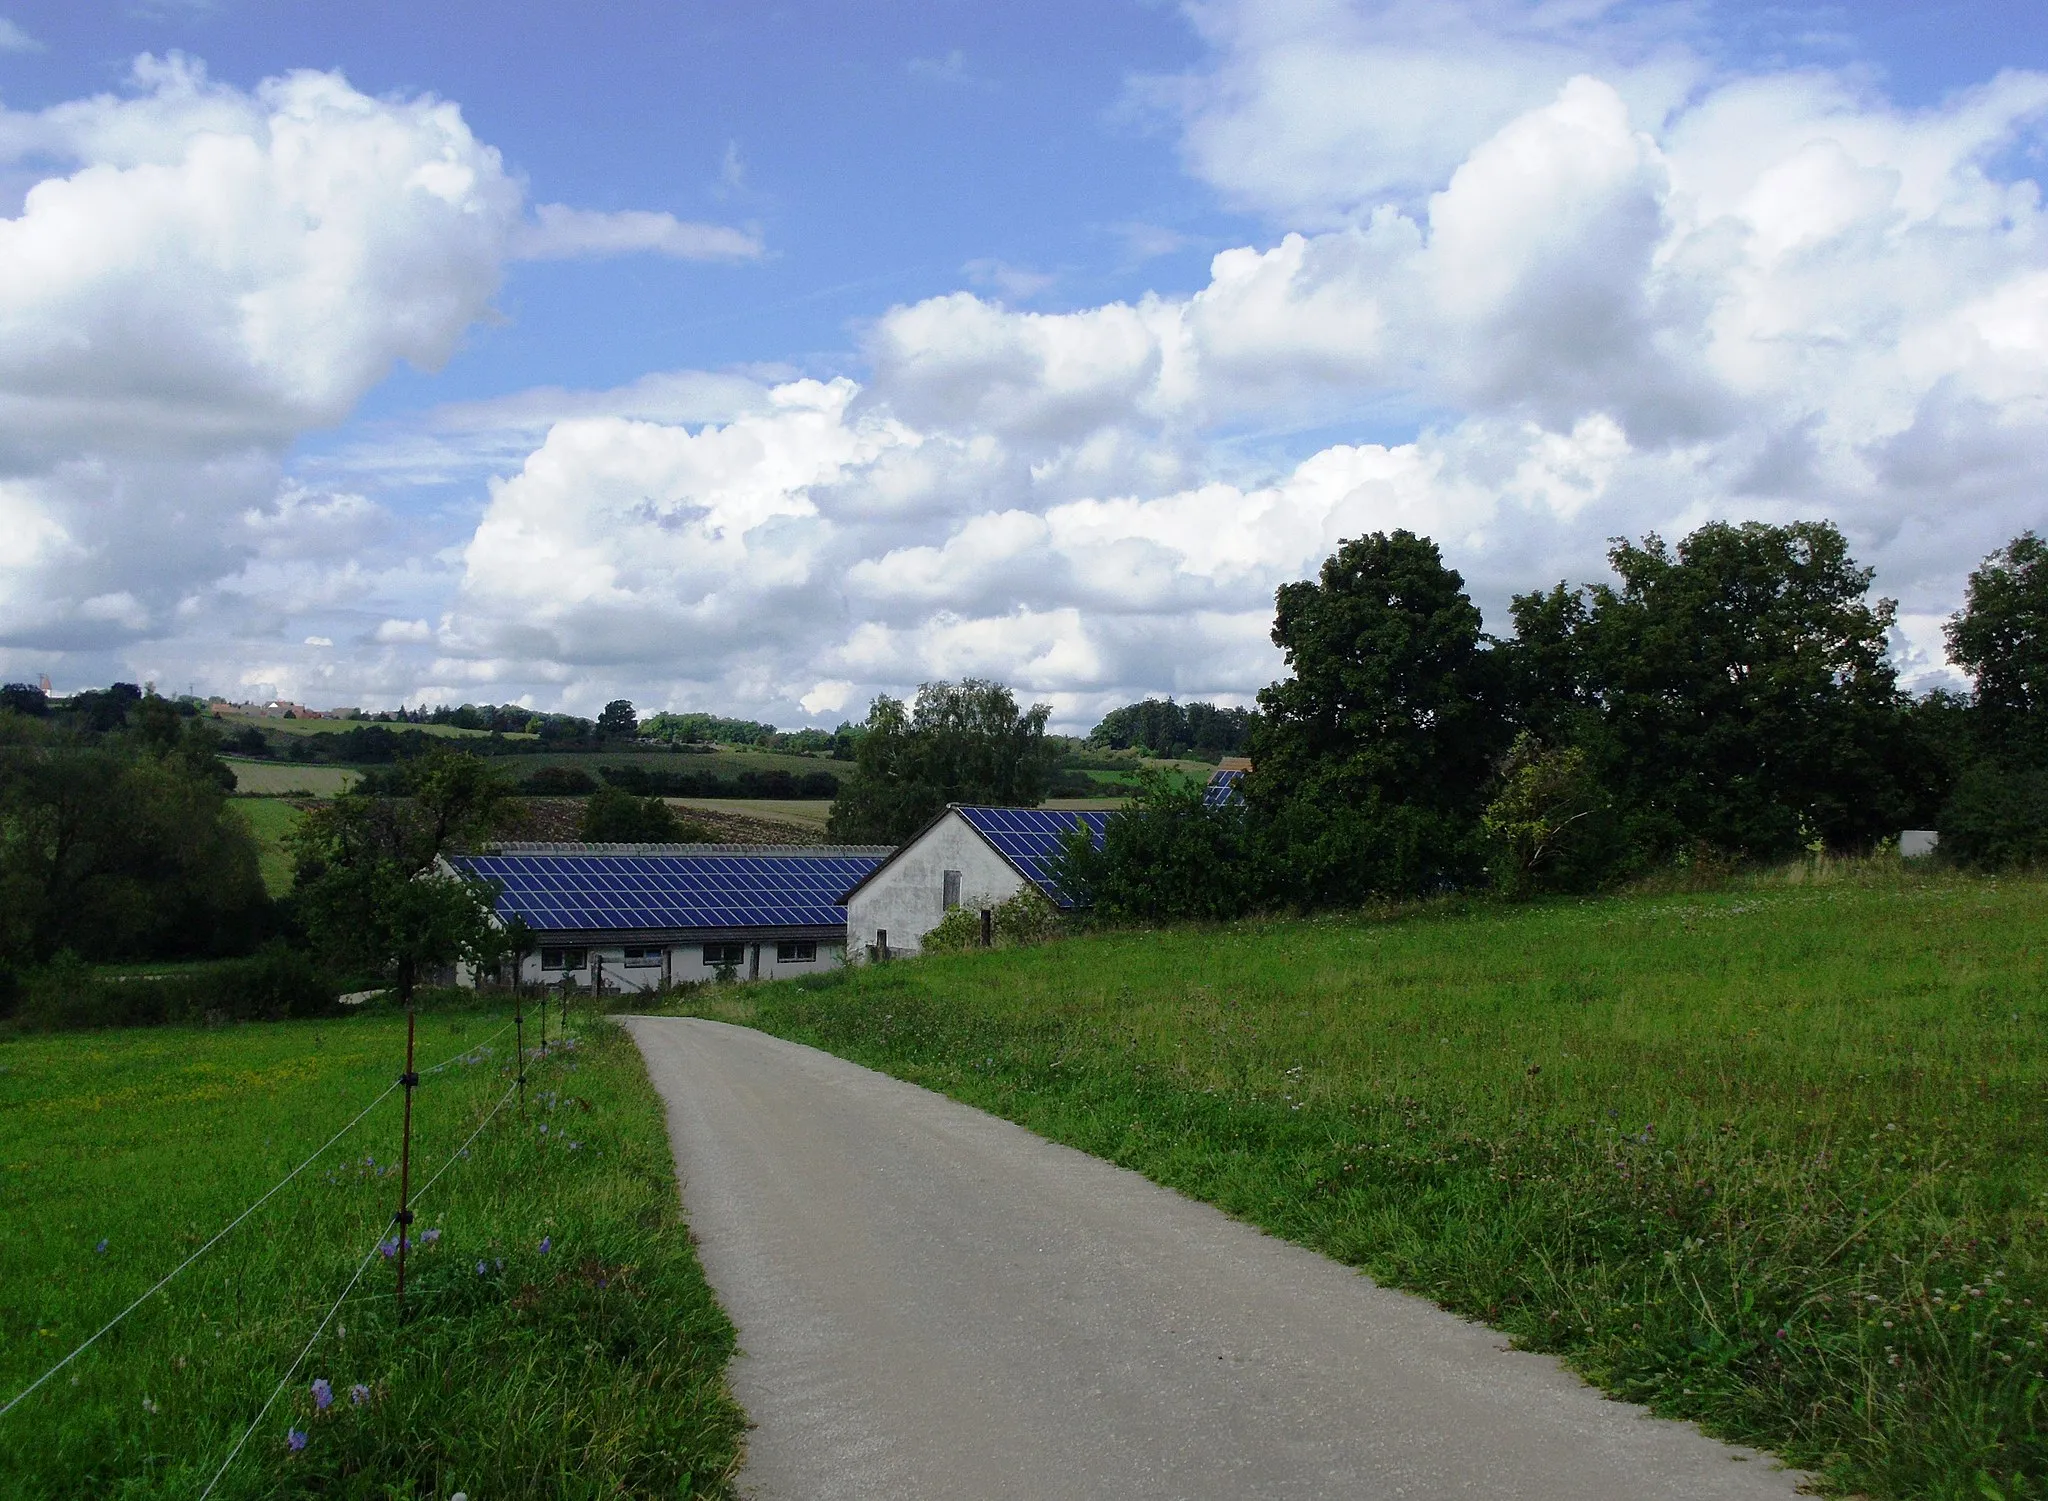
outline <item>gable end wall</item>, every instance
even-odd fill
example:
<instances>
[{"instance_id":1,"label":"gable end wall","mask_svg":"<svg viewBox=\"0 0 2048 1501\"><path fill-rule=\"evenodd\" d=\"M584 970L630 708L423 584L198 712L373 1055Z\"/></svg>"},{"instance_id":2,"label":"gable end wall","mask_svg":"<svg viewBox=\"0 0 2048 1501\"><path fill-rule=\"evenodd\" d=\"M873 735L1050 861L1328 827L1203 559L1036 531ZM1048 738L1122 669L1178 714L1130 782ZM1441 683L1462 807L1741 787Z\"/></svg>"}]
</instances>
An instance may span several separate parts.
<instances>
[{"instance_id":1,"label":"gable end wall","mask_svg":"<svg viewBox=\"0 0 2048 1501\"><path fill-rule=\"evenodd\" d=\"M886 930L891 953L915 953L924 936L944 918L943 872L950 869L962 872L961 905L971 908L997 904L1015 894L1025 883L1023 877L1001 857L955 812L949 812L857 892L847 907L848 957L862 959L879 930Z\"/></svg>"}]
</instances>

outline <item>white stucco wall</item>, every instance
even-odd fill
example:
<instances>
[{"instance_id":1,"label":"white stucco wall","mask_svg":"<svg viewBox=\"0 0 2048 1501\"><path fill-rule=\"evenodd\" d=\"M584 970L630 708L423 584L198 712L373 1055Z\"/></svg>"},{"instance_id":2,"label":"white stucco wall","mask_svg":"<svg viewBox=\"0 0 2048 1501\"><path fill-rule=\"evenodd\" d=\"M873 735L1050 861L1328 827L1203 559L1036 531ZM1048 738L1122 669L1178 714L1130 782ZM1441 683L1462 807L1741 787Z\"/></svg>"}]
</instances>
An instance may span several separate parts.
<instances>
[{"instance_id":1,"label":"white stucco wall","mask_svg":"<svg viewBox=\"0 0 2048 1501\"><path fill-rule=\"evenodd\" d=\"M902 849L848 902L848 950L857 958L863 958L879 932L886 931L891 953L917 953L923 938L944 917L944 872L950 869L962 872L960 905L972 908L994 905L1017 893L1025 879L987 844L956 812L951 812Z\"/></svg>"},{"instance_id":2,"label":"white stucco wall","mask_svg":"<svg viewBox=\"0 0 2048 1501\"><path fill-rule=\"evenodd\" d=\"M605 991L656 990L666 977L672 985L717 979L717 968L703 963L703 945L694 943L668 945L668 967L627 968L624 961L625 944L586 944L586 963L580 970L542 970L539 952L528 953L521 967L521 979L528 984L559 985L566 975L574 988L587 990L594 981L592 958L601 958ZM737 980L791 978L838 968L846 961L844 945L821 940L815 942L816 957L813 961L781 963L777 958L777 940L749 940L743 942L744 959L734 972ZM458 984L474 986L475 975L466 965L458 970ZM758 974L754 956L758 946Z\"/></svg>"}]
</instances>

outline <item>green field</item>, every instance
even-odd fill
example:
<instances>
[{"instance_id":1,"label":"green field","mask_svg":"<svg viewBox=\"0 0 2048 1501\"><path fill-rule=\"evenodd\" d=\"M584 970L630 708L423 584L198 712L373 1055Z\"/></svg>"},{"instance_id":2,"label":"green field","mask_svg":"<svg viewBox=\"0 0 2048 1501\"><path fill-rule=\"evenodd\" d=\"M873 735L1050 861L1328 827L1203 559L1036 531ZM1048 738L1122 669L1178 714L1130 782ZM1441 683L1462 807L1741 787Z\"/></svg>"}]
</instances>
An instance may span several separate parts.
<instances>
[{"instance_id":1,"label":"green field","mask_svg":"<svg viewBox=\"0 0 2048 1501\"><path fill-rule=\"evenodd\" d=\"M288 720L269 716L221 715L219 723L237 727L251 725L263 730L289 735L305 736L338 733L379 723L374 720L296 719ZM448 725L389 722L384 727L398 733L415 729L427 735L454 739L490 737L490 731ZM502 738L513 741L535 741L538 735L524 732L504 732Z\"/></svg>"},{"instance_id":2,"label":"green field","mask_svg":"<svg viewBox=\"0 0 2048 1501\"><path fill-rule=\"evenodd\" d=\"M272 897L282 896L293 888L294 864L286 845L287 838L298 826L302 813L289 799L247 797L234 800L229 806L250 824L258 840L260 868L266 889Z\"/></svg>"},{"instance_id":3,"label":"green field","mask_svg":"<svg viewBox=\"0 0 2048 1501\"><path fill-rule=\"evenodd\" d=\"M396 1201L400 1095L396 1094L156 1297L0 1420L0 1490L10 1497L196 1497L311 1338L310 1351L215 1492L215 1496L722 1496L735 1466L743 1419L723 1387L732 1334L704 1284L683 1223L660 1110L629 1039L603 1023L577 1048L530 1065L527 1119L505 1100L513 1051L501 1014L423 1014L420 1063L465 1059L425 1079L415 1098L413 1184L419 1199L405 1323L397 1322L391 1264L375 1250ZM385 1089L402 1064L404 1020L386 1014L329 1021L22 1038L0 1044L0 1403L4 1403L210 1237ZM363 1265L363 1277L316 1340L323 1316ZM333 1405L319 1411L312 1382L330 1383Z\"/></svg>"},{"instance_id":4,"label":"green field","mask_svg":"<svg viewBox=\"0 0 2048 1501\"><path fill-rule=\"evenodd\" d=\"M1777 1451L1842 1491L1885 1497L2008 1498L2048 1496L2048 883L1913 876L1894 867L1813 885L1763 880L1712 895L1642 896L1515 908L1449 905L1396 917L1257 923L1207 930L1108 934L1026 949L917 960L705 999L708 1011L826 1048L1003 1114L1504 1329L1525 1346L1555 1352L1603 1388Z\"/></svg>"},{"instance_id":5,"label":"green field","mask_svg":"<svg viewBox=\"0 0 2048 1501\"><path fill-rule=\"evenodd\" d=\"M338 795L359 779L361 772L346 767L330 765L304 765L227 757L221 757L236 776L236 793L271 797L291 795L322 797Z\"/></svg>"}]
</instances>

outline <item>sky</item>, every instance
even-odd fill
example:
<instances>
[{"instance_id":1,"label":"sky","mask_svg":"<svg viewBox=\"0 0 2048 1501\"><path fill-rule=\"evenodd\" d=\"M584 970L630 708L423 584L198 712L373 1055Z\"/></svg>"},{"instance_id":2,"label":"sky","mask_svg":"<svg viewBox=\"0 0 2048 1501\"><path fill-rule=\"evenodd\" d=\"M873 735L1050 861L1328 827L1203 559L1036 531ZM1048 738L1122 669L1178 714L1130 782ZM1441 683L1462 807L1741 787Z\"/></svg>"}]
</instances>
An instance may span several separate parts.
<instances>
[{"instance_id":1,"label":"sky","mask_svg":"<svg viewBox=\"0 0 2048 1501\"><path fill-rule=\"evenodd\" d=\"M1354 536L1401 526L1434 538L1499 633L1516 592L1604 579L1610 540L1728 520L1833 520L1899 611L1892 655L1909 685L1950 683L1940 629L1984 555L2048 518L2048 157L2048 10L2015 0L1845 6L1535 0L1045 0L1039 4L314 4L307 0L0 0L0 676L356 706L503 701L590 715L608 701L830 726L932 678L995 677L1081 731L1110 706L1157 693L1243 704L1283 669L1269 636L1273 593Z\"/></svg>"}]
</instances>

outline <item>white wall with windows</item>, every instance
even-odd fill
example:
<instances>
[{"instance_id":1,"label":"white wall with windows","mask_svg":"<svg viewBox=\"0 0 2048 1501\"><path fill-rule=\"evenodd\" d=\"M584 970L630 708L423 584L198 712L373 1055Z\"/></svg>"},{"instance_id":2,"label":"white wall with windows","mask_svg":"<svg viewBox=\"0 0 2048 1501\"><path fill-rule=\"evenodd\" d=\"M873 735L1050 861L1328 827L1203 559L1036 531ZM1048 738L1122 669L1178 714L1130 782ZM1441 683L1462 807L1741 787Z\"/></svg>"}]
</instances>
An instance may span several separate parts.
<instances>
[{"instance_id":1,"label":"white wall with windows","mask_svg":"<svg viewBox=\"0 0 2048 1501\"><path fill-rule=\"evenodd\" d=\"M836 968L844 963L845 945L841 942L811 938L748 938L731 940L627 944L545 944L526 956L519 975L523 983L558 986L566 980L572 988L586 991L600 983L606 993L659 990L665 986L719 980L785 979ZM479 977L465 965L458 973L458 984L477 985Z\"/></svg>"}]
</instances>

